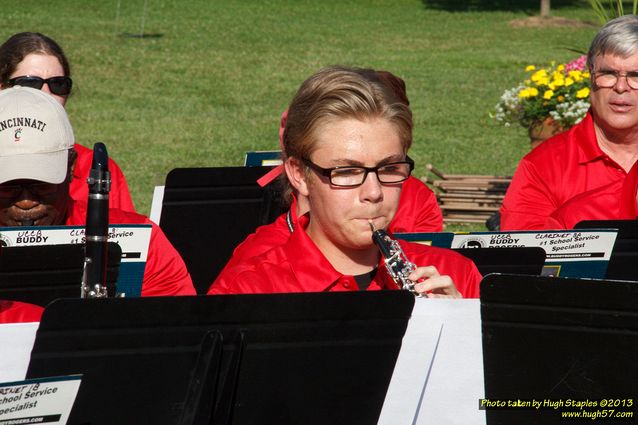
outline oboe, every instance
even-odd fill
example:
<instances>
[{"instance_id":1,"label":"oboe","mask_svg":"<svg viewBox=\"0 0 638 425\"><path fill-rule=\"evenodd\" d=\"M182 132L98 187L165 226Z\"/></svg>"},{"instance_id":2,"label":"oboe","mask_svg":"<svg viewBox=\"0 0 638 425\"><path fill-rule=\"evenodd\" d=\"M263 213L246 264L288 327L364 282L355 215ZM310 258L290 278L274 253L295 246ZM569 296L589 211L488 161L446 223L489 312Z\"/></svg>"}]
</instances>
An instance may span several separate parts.
<instances>
[{"instance_id":1,"label":"oboe","mask_svg":"<svg viewBox=\"0 0 638 425\"><path fill-rule=\"evenodd\" d=\"M110 173L108 169L108 154L104 143L96 143L94 147L92 165L87 182L89 189L85 235L85 257L83 278L81 288L81 298L102 298L108 296L106 282L107 260L108 252L109 194L111 183Z\"/></svg>"},{"instance_id":2,"label":"oboe","mask_svg":"<svg viewBox=\"0 0 638 425\"><path fill-rule=\"evenodd\" d=\"M376 230L371 220L369 222L372 232L372 239L379 249L383 257L386 268L389 274L397 285L399 289L407 290L418 296L427 296L424 294L418 294L415 289L415 282L411 281L408 277L416 268L415 264L409 261L405 255L398 241L393 239L382 229Z\"/></svg>"}]
</instances>

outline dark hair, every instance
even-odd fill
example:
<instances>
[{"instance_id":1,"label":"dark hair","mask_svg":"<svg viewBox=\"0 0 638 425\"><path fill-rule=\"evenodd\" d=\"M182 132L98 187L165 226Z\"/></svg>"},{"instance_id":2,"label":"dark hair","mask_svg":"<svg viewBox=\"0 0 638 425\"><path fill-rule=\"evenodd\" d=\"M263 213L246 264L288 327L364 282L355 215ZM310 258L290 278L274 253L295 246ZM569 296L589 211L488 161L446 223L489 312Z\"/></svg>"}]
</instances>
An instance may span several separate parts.
<instances>
[{"instance_id":1,"label":"dark hair","mask_svg":"<svg viewBox=\"0 0 638 425\"><path fill-rule=\"evenodd\" d=\"M380 71L376 71L376 75L380 82L384 84L394 92L400 102L404 103L408 107L410 104L406 90L406 85L404 80L388 71L378 70Z\"/></svg>"},{"instance_id":2,"label":"dark hair","mask_svg":"<svg viewBox=\"0 0 638 425\"><path fill-rule=\"evenodd\" d=\"M56 57L60 63L64 71L64 76L70 76L71 72L69 63L61 47L52 39L40 33L30 32L22 32L13 35L0 46L0 83L6 83L17 67L24 59L28 54L41 54L50 55Z\"/></svg>"}]
</instances>

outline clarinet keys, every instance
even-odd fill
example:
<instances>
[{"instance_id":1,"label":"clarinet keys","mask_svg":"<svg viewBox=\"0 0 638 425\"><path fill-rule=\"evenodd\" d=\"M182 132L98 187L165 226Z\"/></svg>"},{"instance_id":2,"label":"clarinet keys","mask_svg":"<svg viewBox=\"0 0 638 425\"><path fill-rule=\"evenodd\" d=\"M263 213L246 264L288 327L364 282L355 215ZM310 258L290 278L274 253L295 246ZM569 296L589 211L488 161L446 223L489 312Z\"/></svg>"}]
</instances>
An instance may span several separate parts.
<instances>
[{"instance_id":1,"label":"clarinet keys","mask_svg":"<svg viewBox=\"0 0 638 425\"><path fill-rule=\"evenodd\" d=\"M418 294L414 287L416 283L412 281L407 277L416 269L416 265L409 261L405 255L398 241L394 240L384 230L375 228L371 220L368 220L372 233L372 240L379 249L384 259L384 263L389 274L397 285L399 289L407 290L418 296L426 296L423 294Z\"/></svg>"}]
</instances>

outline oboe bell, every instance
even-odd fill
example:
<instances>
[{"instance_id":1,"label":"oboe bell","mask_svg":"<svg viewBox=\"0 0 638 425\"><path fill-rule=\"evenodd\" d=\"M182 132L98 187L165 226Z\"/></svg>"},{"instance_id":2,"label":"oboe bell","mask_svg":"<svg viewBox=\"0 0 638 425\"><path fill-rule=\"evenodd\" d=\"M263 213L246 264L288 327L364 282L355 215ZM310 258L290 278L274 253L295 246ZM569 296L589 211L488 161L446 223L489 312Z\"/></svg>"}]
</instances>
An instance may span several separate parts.
<instances>
[{"instance_id":1,"label":"oboe bell","mask_svg":"<svg viewBox=\"0 0 638 425\"><path fill-rule=\"evenodd\" d=\"M87 182L89 190L85 235L85 260L81 296L85 298L99 298L107 296L106 277L108 251L109 197L111 182L110 173L108 169L108 154L104 143L95 143L93 151L93 158L91 170Z\"/></svg>"}]
</instances>

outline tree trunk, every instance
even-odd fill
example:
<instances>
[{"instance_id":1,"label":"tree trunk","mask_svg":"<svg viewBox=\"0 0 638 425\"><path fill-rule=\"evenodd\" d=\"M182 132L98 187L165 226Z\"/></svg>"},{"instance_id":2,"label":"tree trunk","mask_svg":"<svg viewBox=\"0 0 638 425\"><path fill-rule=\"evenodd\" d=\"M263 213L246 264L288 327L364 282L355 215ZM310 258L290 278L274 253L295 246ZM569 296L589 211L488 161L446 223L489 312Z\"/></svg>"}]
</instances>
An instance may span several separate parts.
<instances>
[{"instance_id":1,"label":"tree trunk","mask_svg":"<svg viewBox=\"0 0 638 425\"><path fill-rule=\"evenodd\" d=\"M549 17L550 15L550 1L552 0L541 0L540 5L540 16L543 17Z\"/></svg>"}]
</instances>

